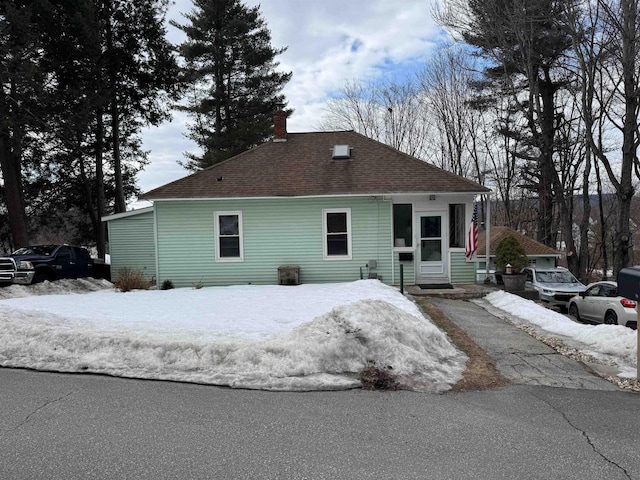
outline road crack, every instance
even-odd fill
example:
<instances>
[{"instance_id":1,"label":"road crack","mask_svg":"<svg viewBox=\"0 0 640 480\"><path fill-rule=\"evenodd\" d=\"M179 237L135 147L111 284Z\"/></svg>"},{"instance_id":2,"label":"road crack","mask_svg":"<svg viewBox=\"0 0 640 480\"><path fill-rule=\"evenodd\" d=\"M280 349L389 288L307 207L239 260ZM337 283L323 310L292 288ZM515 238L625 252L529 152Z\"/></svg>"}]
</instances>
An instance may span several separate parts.
<instances>
[{"instance_id":1,"label":"road crack","mask_svg":"<svg viewBox=\"0 0 640 480\"><path fill-rule=\"evenodd\" d=\"M564 412L554 406L546 400L534 394L535 397L547 405L562 416L567 424L582 435L585 439L593 451L606 462L620 470L629 480L633 480L633 479L627 470L622 466L610 459L605 455L601 452L598 449L586 431L580 428L571 421Z\"/></svg>"},{"instance_id":2,"label":"road crack","mask_svg":"<svg viewBox=\"0 0 640 480\"><path fill-rule=\"evenodd\" d=\"M32 417L42 410L53 404L60 402L64 400L77 392L77 389L66 394L54 399L48 400L41 405L36 408L32 411L19 423L7 432L13 432L17 430L28 423Z\"/></svg>"}]
</instances>

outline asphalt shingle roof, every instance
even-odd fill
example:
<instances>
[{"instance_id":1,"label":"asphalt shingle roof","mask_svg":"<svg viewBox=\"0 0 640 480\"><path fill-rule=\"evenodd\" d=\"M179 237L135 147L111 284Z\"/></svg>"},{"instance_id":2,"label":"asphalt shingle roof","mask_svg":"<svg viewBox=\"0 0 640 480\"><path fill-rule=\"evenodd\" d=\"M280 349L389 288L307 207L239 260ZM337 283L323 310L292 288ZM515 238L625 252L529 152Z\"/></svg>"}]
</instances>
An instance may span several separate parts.
<instances>
[{"instance_id":1,"label":"asphalt shingle roof","mask_svg":"<svg viewBox=\"0 0 640 480\"><path fill-rule=\"evenodd\" d=\"M211 167L147 192L143 197L149 200L297 196L409 193L442 193L446 192L475 193L489 192L487 188L467 179L443 170L423 161L400 152L386 145L352 131L304 133L289 133L285 142L270 141ZM332 160L333 145L350 145L352 158L345 160Z\"/></svg>"},{"instance_id":2,"label":"asphalt shingle roof","mask_svg":"<svg viewBox=\"0 0 640 480\"><path fill-rule=\"evenodd\" d=\"M515 237L523 248L527 256L561 256L558 251L539 242L527 236L508 227L500 226L491 226L490 233L490 253L493 257L496 253L497 245L505 238L510 235ZM486 231L478 232L478 243L477 256L486 256Z\"/></svg>"}]
</instances>

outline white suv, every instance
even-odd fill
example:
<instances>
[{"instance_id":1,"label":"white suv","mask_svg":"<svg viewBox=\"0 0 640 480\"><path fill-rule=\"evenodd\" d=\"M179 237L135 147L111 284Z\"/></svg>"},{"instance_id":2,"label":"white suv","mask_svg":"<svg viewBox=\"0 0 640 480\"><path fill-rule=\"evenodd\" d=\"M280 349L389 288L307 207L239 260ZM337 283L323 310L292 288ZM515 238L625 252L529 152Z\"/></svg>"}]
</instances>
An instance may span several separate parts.
<instances>
[{"instance_id":1,"label":"white suv","mask_svg":"<svg viewBox=\"0 0 640 480\"><path fill-rule=\"evenodd\" d=\"M533 288L538 291L540 300L553 306L559 307L562 312L566 312L571 298L586 290L586 286L581 283L573 274L566 269L561 267L555 268L541 268L539 269L528 267L523 270L526 275L526 285Z\"/></svg>"}]
</instances>

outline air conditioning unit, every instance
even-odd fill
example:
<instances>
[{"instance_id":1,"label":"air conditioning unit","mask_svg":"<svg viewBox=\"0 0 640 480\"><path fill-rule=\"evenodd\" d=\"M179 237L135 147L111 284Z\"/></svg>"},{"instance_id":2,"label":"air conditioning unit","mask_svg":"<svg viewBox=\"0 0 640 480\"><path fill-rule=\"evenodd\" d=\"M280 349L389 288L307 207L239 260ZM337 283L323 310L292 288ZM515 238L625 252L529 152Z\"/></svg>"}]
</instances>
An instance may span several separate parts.
<instances>
[{"instance_id":1,"label":"air conditioning unit","mask_svg":"<svg viewBox=\"0 0 640 480\"><path fill-rule=\"evenodd\" d=\"M278 268L278 285L299 285L299 266L282 266Z\"/></svg>"}]
</instances>

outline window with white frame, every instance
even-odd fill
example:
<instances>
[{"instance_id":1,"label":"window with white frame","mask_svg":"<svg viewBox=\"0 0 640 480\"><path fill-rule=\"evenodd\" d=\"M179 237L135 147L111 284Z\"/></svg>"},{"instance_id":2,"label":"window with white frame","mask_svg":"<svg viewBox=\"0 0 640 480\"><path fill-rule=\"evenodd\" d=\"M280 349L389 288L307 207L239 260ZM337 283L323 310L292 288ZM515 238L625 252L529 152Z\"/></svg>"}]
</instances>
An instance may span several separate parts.
<instances>
[{"instance_id":1,"label":"window with white frame","mask_svg":"<svg viewBox=\"0 0 640 480\"><path fill-rule=\"evenodd\" d=\"M351 259L351 209L323 209L324 259Z\"/></svg>"},{"instance_id":2,"label":"window with white frame","mask_svg":"<svg viewBox=\"0 0 640 480\"><path fill-rule=\"evenodd\" d=\"M236 211L230 212L215 212L214 217L215 232L216 252L216 261L243 261L243 242L242 219L242 212Z\"/></svg>"},{"instance_id":3,"label":"window with white frame","mask_svg":"<svg viewBox=\"0 0 640 480\"><path fill-rule=\"evenodd\" d=\"M449 246L453 248L465 248L466 233L465 204L449 204Z\"/></svg>"},{"instance_id":4,"label":"window with white frame","mask_svg":"<svg viewBox=\"0 0 640 480\"><path fill-rule=\"evenodd\" d=\"M413 247L413 204L393 204L393 218L394 240L394 247Z\"/></svg>"}]
</instances>

